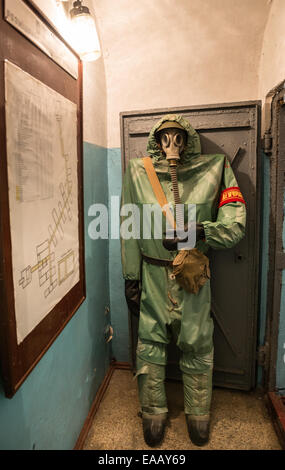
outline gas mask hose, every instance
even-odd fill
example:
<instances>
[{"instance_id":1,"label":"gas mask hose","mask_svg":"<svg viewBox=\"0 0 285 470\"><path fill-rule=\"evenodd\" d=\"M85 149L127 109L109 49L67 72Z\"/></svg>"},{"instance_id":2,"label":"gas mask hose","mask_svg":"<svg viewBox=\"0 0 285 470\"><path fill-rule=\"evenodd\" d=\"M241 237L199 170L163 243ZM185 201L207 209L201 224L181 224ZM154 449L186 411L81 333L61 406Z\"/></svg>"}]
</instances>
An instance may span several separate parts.
<instances>
[{"instance_id":1,"label":"gas mask hose","mask_svg":"<svg viewBox=\"0 0 285 470\"><path fill-rule=\"evenodd\" d=\"M170 169L170 173L172 184L174 198L176 213L176 228L182 230L184 230L184 213L183 208L181 205L181 201L179 193L178 183L177 176L177 164L176 160L170 160L169 165Z\"/></svg>"}]
</instances>

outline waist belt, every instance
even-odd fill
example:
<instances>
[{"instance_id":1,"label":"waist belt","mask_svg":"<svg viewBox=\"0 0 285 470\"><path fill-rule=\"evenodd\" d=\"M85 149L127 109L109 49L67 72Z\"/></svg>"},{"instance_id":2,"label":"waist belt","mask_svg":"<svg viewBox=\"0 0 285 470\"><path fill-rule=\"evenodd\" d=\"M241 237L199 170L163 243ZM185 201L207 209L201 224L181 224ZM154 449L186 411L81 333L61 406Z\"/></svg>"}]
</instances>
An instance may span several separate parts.
<instances>
[{"instance_id":1,"label":"waist belt","mask_svg":"<svg viewBox=\"0 0 285 470\"><path fill-rule=\"evenodd\" d=\"M160 266L171 266L173 265L173 261L169 260L166 260L149 257L143 254L142 253L142 257L144 261L150 264Z\"/></svg>"}]
</instances>

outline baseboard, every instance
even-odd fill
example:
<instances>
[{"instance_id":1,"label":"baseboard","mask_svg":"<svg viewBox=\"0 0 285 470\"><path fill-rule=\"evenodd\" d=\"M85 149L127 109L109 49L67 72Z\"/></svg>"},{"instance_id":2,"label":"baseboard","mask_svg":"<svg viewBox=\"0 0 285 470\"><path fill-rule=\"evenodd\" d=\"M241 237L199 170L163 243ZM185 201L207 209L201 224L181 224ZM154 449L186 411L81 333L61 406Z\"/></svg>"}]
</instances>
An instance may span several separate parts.
<instances>
[{"instance_id":1,"label":"baseboard","mask_svg":"<svg viewBox=\"0 0 285 470\"><path fill-rule=\"evenodd\" d=\"M74 450L82 450L89 431L92 425L93 420L102 400L107 389L113 374L116 369L127 370L131 370L131 366L129 363L123 362L112 361L108 370L104 378L102 383L97 392L88 414L81 431L74 448Z\"/></svg>"},{"instance_id":2,"label":"baseboard","mask_svg":"<svg viewBox=\"0 0 285 470\"><path fill-rule=\"evenodd\" d=\"M269 392L266 397L266 401L272 420L275 430L280 442L282 449L285 450L285 398L278 395L274 392Z\"/></svg>"},{"instance_id":3,"label":"baseboard","mask_svg":"<svg viewBox=\"0 0 285 470\"><path fill-rule=\"evenodd\" d=\"M130 364L126 362L120 362L114 361L114 367L113 365L114 369L128 370L132 370L132 368Z\"/></svg>"}]
</instances>

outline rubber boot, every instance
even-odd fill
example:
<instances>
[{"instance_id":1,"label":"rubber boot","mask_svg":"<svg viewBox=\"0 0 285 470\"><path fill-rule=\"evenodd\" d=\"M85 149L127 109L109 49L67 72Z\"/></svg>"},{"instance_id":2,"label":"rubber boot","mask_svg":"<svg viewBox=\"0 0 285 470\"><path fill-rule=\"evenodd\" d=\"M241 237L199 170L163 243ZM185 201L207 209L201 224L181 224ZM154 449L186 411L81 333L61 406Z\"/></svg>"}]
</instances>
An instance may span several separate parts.
<instances>
[{"instance_id":1,"label":"rubber boot","mask_svg":"<svg viewBox=\"0 0 285 470\"><path fill-rule=\"evenodd\" d=\"M187 426L190 439L196 446L203 446L209 441L210 421L210 409L212 393L212 371L210 368L207 372L198 374L187 374L183 373L185 411Z\"/></svg>"},{"instance_id":2,"label":"rubber boot","mask_svg":"<svg viewBox=\"0 0 285 470\"><path fill-rule=\"evenodd\" d=\"M208 443L209 439L210 425L210 420L209 415L201 416L195 416L186 414L186 419L189 436L193 444L197 446L202 446Z\"/></svg>"},{"instance_id":3,"label":"rubber boot","mask_svg":"<svg viewBox=\"0 0 285 470\"><path fill-rule=\"evenodd\" d=\"M144 412L142 416L144 440L148 446L153 447L160 445L162 443L165 433L165 429L167 422L167 413L164 413L156 415L151 415L145 413Z\"/></svg>"},{"instance_id":4,"label":"rubber boot","mask_svg":"<svg viewBox=\"0 0 285 470\"><path fill-rule=\"evenodd\" d=\"M138 371L136 375L138 380L138 386L140 405L141 405L142 417L143 433L146 444L152 447L159 445L162 441L164 437L167 420L167 414L168 410L167 406L164 381L165 379L165 366L149 363L137 357L137 365Z\"/></svg>"}]
</instances>

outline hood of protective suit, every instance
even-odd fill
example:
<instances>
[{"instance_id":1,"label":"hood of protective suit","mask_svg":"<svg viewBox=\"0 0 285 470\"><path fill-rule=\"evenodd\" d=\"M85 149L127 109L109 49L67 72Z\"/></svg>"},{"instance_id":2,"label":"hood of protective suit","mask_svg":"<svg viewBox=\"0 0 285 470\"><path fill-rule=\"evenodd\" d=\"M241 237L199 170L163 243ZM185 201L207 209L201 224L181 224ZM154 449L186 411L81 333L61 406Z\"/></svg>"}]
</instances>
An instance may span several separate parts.
<instances>
[{"instance_id":1,"label":"hood of protective suit","mask_svg":"<svg viewBox=\"0 0 285 470\"><path fill-rule=\"evenodd\" d=\"M169 121L174 121L180 124L184 128L187 133L187 142L184 150L181 155L180 163L183 164L188 163L193 156L199 156L201 153L200 137L187 120L180 115L174 114L168 114L159 120L151 130L149 135L147 147L147 151L150 156L156 161L165 160L165 157L162 152L157 143L155 133L164 122Z\"/></svg>"}]
</instances>

